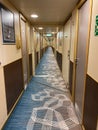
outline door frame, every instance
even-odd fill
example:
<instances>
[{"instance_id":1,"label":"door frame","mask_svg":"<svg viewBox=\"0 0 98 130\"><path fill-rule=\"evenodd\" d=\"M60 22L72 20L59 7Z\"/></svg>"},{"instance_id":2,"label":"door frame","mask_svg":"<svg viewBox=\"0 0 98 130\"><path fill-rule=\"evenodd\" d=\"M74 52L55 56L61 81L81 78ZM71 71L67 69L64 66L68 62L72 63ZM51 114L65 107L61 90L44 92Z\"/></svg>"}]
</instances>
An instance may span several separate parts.
<instances>
[{"instance_id":1,"label":"door frame","mask_svg":"<svg viewBox=\"0 0 98 130\"><path fill-rule=\"evenodd\" d=\"M66 22L63 29L63 46L62 51L63 55L62 62L62 67L63 77L66 83L66 86L69 87L69 80L70 72L69 74L70 70L70 57L71 43L71 15L68 20ZM67 74L66 78L64 73L66 72L65 71L66 68L64 63L66 62L64 61L68 61L67 69L68 71L67 70ZM66 53L65 52L65 45L68 46L68 49ZM68 45L65 44L67 44L66 41L67 39L68 41Z\"/></svg>"},{"instance_id":2,"label":"door frame","mask_svg":"<svg viewBox=\"0 0 98 130\"><path fill-rule=\"evenodd\" d=\"M72 90L72 100L75 106L75 93L76 79L76 60L77 56L78 42L78 37L79 23L79 10L82 6L87 0L81 0L79 4L77 5L76 10L76 32L75 37L74 52L74 60L73 71L73 75ZM90 12L88 26L87 43L86 41L86 54L85 69L85 75L84 90L83 101L82 116L82 123L83 125L84 111L84 107L85 97L86 83L86 77L88 64L88 60L89 50L90 36L91 25L92 13L92 4L93 0L88 0L90 1L90 5L89 12Z\"/></svg>"},{"instance_id":3,"label":"door frame","mask_svg":"<svg viewBox=\"0 0 98 130\"><path fill-rule=\"evenodd\" d=\"M28 51L27 38L27 25L26 27L27 22L24 16L20 13L19 15L19 19L20 29L20 34L21 44L21 48L22 62L22 69L23 67L23 59L22 46L23 48L22 43L22 38L21 25L21 21L22 19L25 23L25 29L26 33L25 31L26 37L26 42L27 56L27 84L29 80L29 62ZM23 71L23 80L24 88L25 90L24 77L24 69Z\"/></svg>"}]
</instances>

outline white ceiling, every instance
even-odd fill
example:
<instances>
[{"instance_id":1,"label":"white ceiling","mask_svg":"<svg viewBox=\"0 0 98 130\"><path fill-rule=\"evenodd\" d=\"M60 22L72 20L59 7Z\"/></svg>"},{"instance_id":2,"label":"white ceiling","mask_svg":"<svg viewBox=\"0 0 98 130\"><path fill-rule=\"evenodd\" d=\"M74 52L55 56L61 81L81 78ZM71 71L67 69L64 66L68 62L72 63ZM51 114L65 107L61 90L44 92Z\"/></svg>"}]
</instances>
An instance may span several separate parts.
<instances>
[{"instance_id":1,"label":"white ceiling","mask_svg":"<svg viewBox=\"0 0 98 130\"><path fill-rule=\"evenodd\" d=\"M71 13L73 9L79 0L9 0L19 11L23 13L23 14L32 24L33 25L39 27L37 26L42 26L46 29L43 30L46 32L54 31L58 31L58 27L64 24L64 23L67 18ZM38 14L39 17L37 19L33 19L29 16L32 14L34 13Z\"/></svg>"}]
</instances>

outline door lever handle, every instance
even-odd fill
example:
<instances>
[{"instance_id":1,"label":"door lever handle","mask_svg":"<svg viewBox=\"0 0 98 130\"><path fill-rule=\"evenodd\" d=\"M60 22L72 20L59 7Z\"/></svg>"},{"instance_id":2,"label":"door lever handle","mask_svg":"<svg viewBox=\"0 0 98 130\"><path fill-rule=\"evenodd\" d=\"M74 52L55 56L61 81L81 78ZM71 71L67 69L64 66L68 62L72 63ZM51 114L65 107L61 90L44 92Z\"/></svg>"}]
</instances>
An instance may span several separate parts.
<instances>
[{"instance_id":1,"label":"door lever handle","mask_svg":"<svg viewBox=\"0 0 98 130\"><path fill-rule=\"evenodd\" d=\"M79 58L76 58L75 61L76 66L77 65L79 60Z\"/></svg>"}]
</instances>

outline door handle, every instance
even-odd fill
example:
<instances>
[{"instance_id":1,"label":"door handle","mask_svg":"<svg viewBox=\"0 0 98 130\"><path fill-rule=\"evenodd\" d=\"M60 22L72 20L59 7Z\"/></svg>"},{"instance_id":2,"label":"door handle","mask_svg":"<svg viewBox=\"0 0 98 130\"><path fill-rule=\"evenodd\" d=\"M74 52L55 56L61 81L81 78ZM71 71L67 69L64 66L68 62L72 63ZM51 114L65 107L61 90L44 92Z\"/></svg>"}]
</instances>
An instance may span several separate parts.
<instances>
[{"instance_id":1,"label":"door handle","mask_svg":"<svg viewBox=\"0 0 98 130\"><path fill-rule=\"evenodd\" d=\"M70 50L68 50L68 54L67 55L69 61L70 59Z\"/></svg>"},{"instance_id":2,"label":"door handle","mask_svg":"<svg viewBox=\"0 0 98 130\"><path fill-rule=\"evenodd\" d=\"M77 65L79 60L79 58L76 58L75 61L75 65Z\"/></svg>"}]
</instances>

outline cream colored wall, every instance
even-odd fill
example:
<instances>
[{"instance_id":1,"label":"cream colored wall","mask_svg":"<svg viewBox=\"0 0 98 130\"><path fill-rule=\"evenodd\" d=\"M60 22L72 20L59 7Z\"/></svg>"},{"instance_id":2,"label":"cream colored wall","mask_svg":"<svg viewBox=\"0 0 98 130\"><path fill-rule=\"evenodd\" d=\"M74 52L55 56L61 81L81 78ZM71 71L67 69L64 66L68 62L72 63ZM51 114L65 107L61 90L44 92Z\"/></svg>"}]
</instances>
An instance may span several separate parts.
<instances>
[{"instance_id":1,"label":"cream colored wall","mask_svg":"<svg viewBox=\"0 0 98 130\"><path fill-rule=\"evenodd\" d=\"M63 50L63 54L62 67L63 78L64 78L66 84L69 84L69 65L68 52L70 49L70 20L67 20L69 21L65 24L64 29L64 39Z\"/></svg>"},{"instance_id":2,"label":"cream colored wall","mask_svg":"<svg viewBox=\"0 0 98 130\"><path fill-rule=\"evenodd\" d=\"M43 39L43 48L45 48L45 46L46 42L44 38Z\"/></svg>"},{"instance_id":3,"label":"cream colored wall","mask_svg":"<svg viewBox=\"0 0 98 130\"><path fill-rule=\"evenodd\" d=\"M53 41L52 42L52 46L54 49L54 54L56 58L57 45L57 36L55 34ZM62 53L61 49L60 52L61 53Z\"/></svg>"},{"instance_id":4,"label":"cream colored wall","mask_svg":"<svg viewBox=\"0 0 98 130\"><path fill-rule=\"evenodd\" d=\"M55 35L53 42L53 46L56 50L56 37Z\"/></svg>"},{"instance_id":5,"label":"cream colored wall","mask_svg":"<svg viewBox=\"0 0 98 130\"><path fill-rule=\"evenodd\" d=\"M35 28L31 29L32 34L31 32L32 45L34 47L31 49L35 49L33 50L36 51L37 41L37 37L35 29L33 29Z\"/></svg>"},{"instance_id":6,"label":"cream colored wall","mask_svg":"<svg viewBox=\"0 0 98 130\"><path fill-rule=\"evenodd\" d=\"M37 31L37 38L38 38L37 42L37 46L36 51L39 52L38 55L39 60L38 60L40 63L40 51L41 41L41 37L39 33Z\"/></svg>"},{"instance_id":7,"label":"cream colored wall","mask_svg":"<svg viewBox=\"0 0 98 130\"><path fill-rule=\"evenodd\" d=\"M43 36L41 34L41 49L43 49Z\"/></svg>"},{"instance_id":8,"label":"cream colored wall","mask_svg":"<svg viewBox=\"0 0 98 130\"><path fill-rule=\"evenodd\" d=\"M19 27L20 29L19 24L19 14L17 10L6 0L0 0L1 3L14 13L14 17L15 31L15 38L16 40L15 45L3 45L2 34L1 14L0 17L0 63L1 61L0 70L0 98L2 102L0 104L0 130L7 117L7 107L6 102L5 89L4 78L3 67L8 64L13 62L21 58L22 57L21 54L21 49L17 49L17 48L16 44L20 44L20 31Z\"/></svg>"},{"instance_id":9,"label":"cream colored wall","mask_svg":"<svg viewBox=\"0 0 98 130\"><path fill-rule=\"evenodd\" d=\"M41 37L39 33L40 32L37 32L33 27L31 30L31 37L32 43L31 41L32 47L33 61L33 74L35 74L35 59L36 61L35 57L35 53L38 52L39 52L39 62L40 60L40 49ZM33 37L32 38L32 36L33 36Z\"/></svg>"},{"instance_id":10,"label":"cream colored wall","mask_svg":"<svg viewBox=\"0 0 98 130\"><path fill-rule=\"evenodd\" d=\"M63 34L63 27L60 32L60 40L61 44L59 46L59 52L62 53L62 52L63 46L62 48L63 44L63 39L64 41L63 37L64 39Z\"/></svg>"},{"instance_id":11,"label":"cream colored wall","mask_svg":"<svg viewBox=\"0 0 98 130\"><path fill-rule=\"evenodd\" d=\"M51 39L50 46L54 48L55 48L55 37L52 41Z\"/></svg>"},{"instance_id":12,"label":"cream colored wall","mask_svg":"<svg viewBox=\"0 0 98 130\"><path fill-rule=\"evenodd\" d=\"M45 48L43 46L43 39L44 39L42 35L41 37L41 49Z\"/></svg>"},{"instance_id":13,"label":"cream colored wall","mask_svg":"<svg viewBox=\"0 0 98 130\"><path fill-rule=\"evenodd\" d=\"M54 40L51 42L51 46L54 48L55 47L54 44Z\"/></svg>"},{"instance_id":14,"label":"cream colored wall","mask_svg":"<svg viewBox=\"0 0 98 130\"><path fill-rule=\"evenodd\" d=\"M47 47L48 44L46 40L43 38L43 48Z\"/></svg>"},{"instance_id":15,"label":"cream colored wall","mask_svg":"<svg viewBox=\"0 0 98 130\"><path fill-rule=\"evenodd\" d=\"M75 9L72 13L71 22L71 40L70 53L70 59L73 63L74 61L74 50L76 37L76 11Z\"/></svg>"},{"instance_id":16,"label":"cream colored wall","mask_svg":"<svg viewBox=\"0 0 98 130\"><path fill-rule=\"evenodd\" d=\"M28 53L31 54L32 52L32 45L30 35L30 30L31 26L28 22L27 25L27 41L28 49ZM32 36L33 36L33 35L32 34Z\"/></svg>"},{"instance_id":17,"label":"cream colored wall","mask_svg":"<svg viewBox=\"0 0 98 130\"><path fill-rule=\"evenodd\" d=\"M31 25L30 30L30 36L31 46L32 50L31 48L32 56L32 66L33 70L32 68L33 73L32 71L33 75L35 75L35 41L36 43L35 31L33 27Z\"/></svg>"},{"instance_id":18,"label":"cream colored wall","mask_svg":"<svg viewBox=\"0 0 98 130\"><path fill-rule=\"evenodd\" d=\"M98 36L96 36L94 35L95 29L95 23L96 15L98 15L98 0L93 0L93 4L92 15L92 21L91 26L90 41L89 54L88 65L88 69L87 73L95 80L98 82Z\"/></svg>"},{"instance_id":19,"label":"cream colored wall","mask_svg":"<svg viewBox=\"0 0 98 130\"><path fill-rule=\"evenodd\" d=\"M39 45L40 41L40 36L38 32L36 34L37 39L36 40L36 51L39 52L40 48L40 43Z\"/></svg>"},{"instance_id":20,"label":"cream colored wall","mask_svg":"<svg viewBox=\"0 0 98 130\"><path fill-rule=\"evenodd\" d=\"M4 66L20 58L21 58L21 51L16 49L16 46L14 45L10 46L6 45L1 45L0 43L0 61L2 66Z\"/></svg>"},{"instance_id":21,"label":"cream colored wall","mask_svg":"<svg viewBox=\"0 0 98 130\"><path fill-rule=\"evenodd\" d=\"M57 37L57 50L59 53L63 53L62 52L63 47L62 49L63 43L63 28L58 32Z\"/></svg>"},{"instance_id":22,"label":"cream colored wall","mask_svg":"<svg viewBox=\"0 0 98 130\"><path fill-rule=\"evenodd\" d=\"M42 36L40 36L40 35L32 26L30 30L31 30L31 48L33 49L31 49L33 57L32 62L33 60L33 67L32 65L33 69L33 74L35 74L35 54L36 52L40 52L40 48L40 44L42 44L42 48L45 48L47 45L47 43L45 39L43 37L43 40L41 40ZM40 60L40 53L39 54L39 62Z\"/></svg>"},{"instance_id":23,"label":"cream colored wall","mask_svg":"<svg viewBox=\"0 0 98 130\"><path fill-rule=\"evenodd\" d=\"M58 52L59 40L59 31L57 34L57 41L56 45L57 45L56 49Z\"/></svg>"},{"instance_id":24,"label":"cream colored wall","mask_svg":"<svg viewBox=\"0 0 98 130\"><path fill-rule=\"evenodd\" d=\"M0 57L0 62L1 60L2 66L3 66L12 62L20 58L21 58L21 49L17 49L16 45L3 45L2 36L2 31L1 20L1 16L0 18L0 35L1 33L0 38L0 55L3 57ZM10 10L14 13L15 23L15 37L16 41L15 44L17 44L17 42L20 42L20 37L19 22L19 14L13 6L6 0L1 0L1 4L2 3Z\"/></svg>"}]
</instances>

